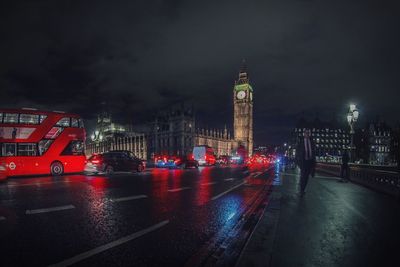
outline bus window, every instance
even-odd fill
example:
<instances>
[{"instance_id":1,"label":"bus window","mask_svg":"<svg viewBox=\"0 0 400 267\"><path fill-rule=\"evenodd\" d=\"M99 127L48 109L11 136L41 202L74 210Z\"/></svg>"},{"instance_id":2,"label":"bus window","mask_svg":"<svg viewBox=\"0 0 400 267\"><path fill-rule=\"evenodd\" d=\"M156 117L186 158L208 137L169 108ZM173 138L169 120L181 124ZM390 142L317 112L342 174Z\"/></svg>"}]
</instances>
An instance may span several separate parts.
<instances>
[{"instance_id":1,"label":"bus window","mask_svg":"<svg viewBox=\"0 0 400 267\"><path fill-rule=\"evenodd\" d=\"M78 119L74 118L71 118L71 127L75 127L78 128L79 126Z\"/></svg>"},{"instance_id":2,"label":"bus window","mask_svg":"<svg viewBox=\"0 0 400 267\"><path fill-rule=\"evenodd\" d=\"M14 113L5 113L4 116L4 123L18 123L18 114Z\"/></svg>"},{"instance_id":3,"label":"bus window","mask_svg":"<svg viewBox=\"0 0 400 267\"><path fill-rule=\"evenodd\" d=\"M3 121L3 114L4 113L0 112L0 123L4 122Z\"/></svg>"},{"instance_id":4,"label":"bus window","mask_svg":"<svg viewBox=\"0 0 400 267\"><path fill-rule=\"evenodd\" d=\"M43 155L49 148L51 144L52 144L54 140L47 140L43 139L45 140L41 140L38 145L39 147L39 155Z\"/></svg>"},{"instance_id":5,"label":"bus window","mask_svg":"<svg viewBox=\"0 0 400 267\"><path fill-rule=\"evenodd\" d=\"M6 156L15 156L16 154L16 144L14 143L4 143L3 146L3 155Z\"/></svg>"},{"instance_id":6,"label":"bus window","mask_svg":"<svg viewBox=\"0 0 400 267\"><path fill-rule=\"evenodd\" d=\"M23 124L38 124L39 122L39 115L35 114L20 114L20 123Z\"/></svg>"},{"instance_id":7,"label":"bus window","mask_svg":"<svg viewBox=\"0 0 400 267\"><path fill-rule=\"evenodd\" d=\"M40 125L47 117L47 115L40 115Z\"/></svg>"},{"instance_id":8,"label":"bus window","mask_svg":"<svg viewBox=\"0 0 400 267\"><path fill-rule=\"evenodd\" d=\"M56 123L57 126L66 127L70 127L70 119L69 117L65 117L61 119Z\"/></svg>"},{"instance_id":9,"label":"bus window","mask_svg":"<svg viewBox=\"0 0 400 267\"><path fill-rule=\"evenodd\" d=\"M36 156L37 154L37 144L33 143L19 143L18 146L18 156Z\"/></svg>"},{"instance_id":10,"label":"bus window","mask_svg":"<svg viewBox=\"0 0 400 267\"><path fill-rule=\"evenodd\" d=\"M75 140L70 142L61 154L62 155L84 155L84 150L83 141Z\"/></svg>"}]
</instances>

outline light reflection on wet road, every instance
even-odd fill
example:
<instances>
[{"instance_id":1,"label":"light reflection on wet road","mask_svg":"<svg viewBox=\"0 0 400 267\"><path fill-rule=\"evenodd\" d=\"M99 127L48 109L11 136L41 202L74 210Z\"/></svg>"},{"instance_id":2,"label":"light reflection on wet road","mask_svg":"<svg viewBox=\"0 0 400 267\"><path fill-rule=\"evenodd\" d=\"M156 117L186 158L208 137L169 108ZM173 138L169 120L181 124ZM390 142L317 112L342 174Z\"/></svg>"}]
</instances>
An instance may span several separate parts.
<instances>
[{"instance_id":1,"label":"light reflection on wet road","mask_svg":"<svg viewBox=\"0 0 400 267\"><path fill-rule=\"evenodd\" d=\"M50 264L62 263L68 265L72 263L83 266L142 266L182 266L204 244L223 229L231 227L250 202L274 176L273 170L267 172L265 167L246 171L238 167L202 167L188 170L149 169L142 173L129 174L125 173L116 174L110 177L100 176L70 175L59 177L13 178L0 185L0 247L3 255L2 266L46 266ZM28 214L33 209L36 213Z\"/></svg>"}]
</instances>

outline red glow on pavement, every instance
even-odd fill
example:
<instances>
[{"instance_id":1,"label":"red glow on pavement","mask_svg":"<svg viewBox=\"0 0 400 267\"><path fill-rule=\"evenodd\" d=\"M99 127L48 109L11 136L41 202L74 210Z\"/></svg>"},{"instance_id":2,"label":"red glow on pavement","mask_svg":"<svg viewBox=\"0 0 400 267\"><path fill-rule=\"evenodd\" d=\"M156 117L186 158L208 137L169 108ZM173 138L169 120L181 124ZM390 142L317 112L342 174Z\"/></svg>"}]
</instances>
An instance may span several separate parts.
<instances>
[{"instance_id":1,"label":"red glow on pavement","mask_svg":"<svg viewBox=\"0 0 400 267\"><path fill-rule=\"evenodd\" d=\"M213 186L207 184L212 182L211 171L213 169L209 168L206 167L201 170L201 180L200 178L199 183L197 186L198 189L196 197L196 204L199 205L203 205L210 201L210 200L212 196L212 190Z\"/></svg>"}]
</instances>

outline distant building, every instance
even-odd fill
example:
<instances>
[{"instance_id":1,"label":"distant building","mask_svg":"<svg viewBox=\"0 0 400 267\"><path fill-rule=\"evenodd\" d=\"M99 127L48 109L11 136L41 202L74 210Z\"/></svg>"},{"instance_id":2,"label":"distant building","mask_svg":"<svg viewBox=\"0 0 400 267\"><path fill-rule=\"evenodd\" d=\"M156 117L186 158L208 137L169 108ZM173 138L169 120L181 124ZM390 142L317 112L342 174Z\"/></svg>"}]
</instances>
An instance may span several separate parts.
<instances>
[{"instance_id":1,"label":"distant building","mask_svg":"<svg viewBox=\"0 0 400 267\"><path fill-rule=\"evenodd\" d=\"M390 163L391 159L390 159L392 140L392 129L385 123L381 122L369 123L368 134L369 161L369 164L378 165L386 165Z\"/></svg>"},{"instance_id":2,"label":"distant building","mask_svg":"<svg viewBox=\"0 0 400 267\"><path fill-rule=\"evenodd\" d=\"M187 108L182 105L161 112L157 115L153 123L149 124L150 128L146 135L148 139L148 150L150 154L185 155L192 153L193 147L200 145L207 145L213 148L214 151L217 156L225 155L229 155L234 147L235 143L227 129L222 130L210 129L204 129L196 128L196 123L193 108Z\"/></svg>"},{"instance_id":3,"label":"distant building","mask_svg":"<svg viewBox=\"0 0 400 267\"><path fill-rule=\"evenodd\" d=\"M233 93L234 115L234 139L241 145L243 145L249 155L251 155L253 151L253 89L249 82L248 74L244 61L242 67L239 72L239 76L235 83Z\"/></svg>"},{"instance_id":4,"label":"distant building","mask_svg":"<svg viewBox=\"0 0 400 267\"><path fill-rule=\"evenodd\" d=\"M140 158L146 159L148 157L147 148L147 144L146 137L144 133L139 133L132 131L131 127L116 123L113 122L110 114L106 112L102 112L98 117L96 126L96 130L91 134L90 138L87 142L85 150L87 155L91 155L95 153L101 153L112 150L127 150L131 151Z\"/></svg>"},{"instance_id":5,"label":"distant building","mask_svg":"<svg viewBox=\"0 0 400 267\"><path fill-rule=\"evenodd\" d=\"M99 153L114 149L125 149L130 150L139 157L148 159L160 154L177 155L183 156L191 153L194 146L205 145L211 146L217 156L226 155L230 155L237 150L240 145L247 151L247 154L252 154L253 150L253 89L249 83L246 67L243 65L239 73L239 78L235 82L233 90L233 100L234 110L233 115L234 125L233 129L234 133L232 137L226 126L224 129L208 129L197 127L193 109L186 107L182 104L158 112L153 121L148 123L141 127L135 126L126 126L119 124L113 122L110 115L104 112L99 115L95 132L89 137L91 137L86 147L86 154Z\"/></svg>"},{"instance_id":6,"label":"distant building","mask_svg":"<svg viewBox=\"0 0 400 267\"><path fill-rule=\"evenodd\" d=\"M338 161L344 150L349 148L350 142L350 135L344 125L340 125L337 121L326 122L320 121L318 118L312 121L306 121L303 117L297 123L292 133L288 151L288 157L294 158L296 154L296 148L300 140L303 138L305 129L310 129L312 137L315 143L316 149L316 155L317 161Z\"/></svg>"},{"instance_id":7,"label":"distant building","mask_svg":"<svg viewBox=\"0 0 400 267\"><path fill-rule=\"evenodd\" d=\"M397 158L398 141L396 141L396 135L394 131L387 124L383 122L370 122L372 123L367 123L365 127L357 130L355 134L354 140L356 148L356 158L359 159L359 163L362 163L374 165L382 165L395 164Z\"/></svg>"}]
</instances>

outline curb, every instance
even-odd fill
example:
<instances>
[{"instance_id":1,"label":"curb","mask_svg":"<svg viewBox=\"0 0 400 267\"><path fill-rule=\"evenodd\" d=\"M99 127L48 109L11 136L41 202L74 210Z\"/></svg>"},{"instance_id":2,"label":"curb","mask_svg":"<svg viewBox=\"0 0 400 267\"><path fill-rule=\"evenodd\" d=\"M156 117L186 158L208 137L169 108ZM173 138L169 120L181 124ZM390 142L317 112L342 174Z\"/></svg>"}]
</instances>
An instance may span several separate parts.
<instances>
[{"instance_id":1,"label":"curb","mask_svg":"<svg viewBox=\"0 0 400 267\"><path fill-rule=\"evenodd\" d=\"M238 260L235 267L247 267L270 266L271 258L272 258L273 246L275 239L279 220L281 204L281 196L280 187L276 186L273 186L271 195L267 206L262 216L256 225L254 230L244 247Z\"/></svg>"}]
</instances>

